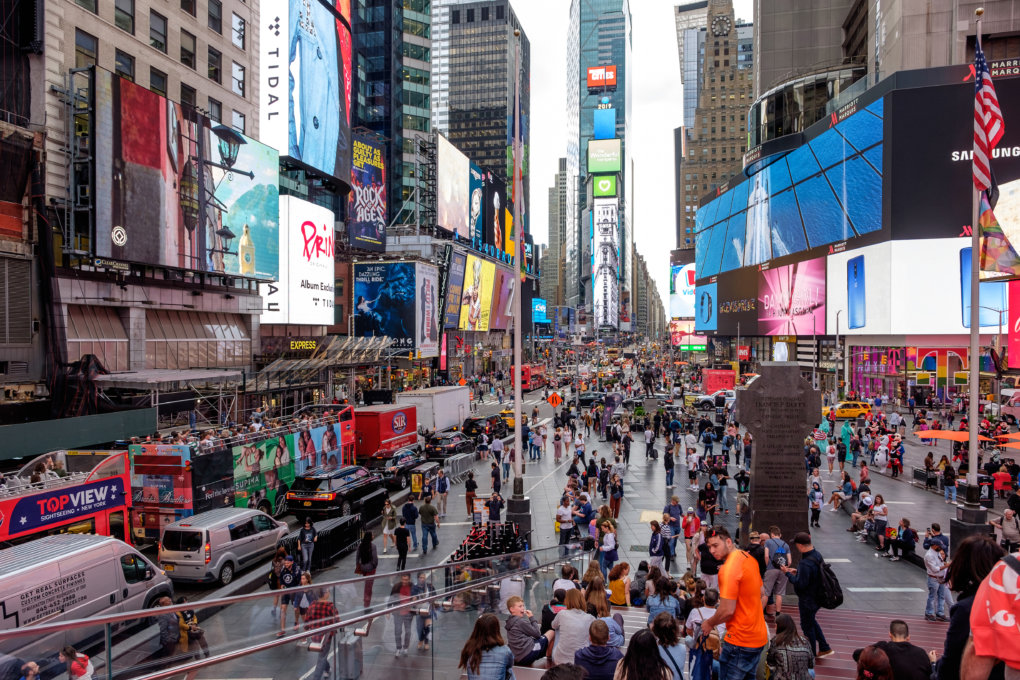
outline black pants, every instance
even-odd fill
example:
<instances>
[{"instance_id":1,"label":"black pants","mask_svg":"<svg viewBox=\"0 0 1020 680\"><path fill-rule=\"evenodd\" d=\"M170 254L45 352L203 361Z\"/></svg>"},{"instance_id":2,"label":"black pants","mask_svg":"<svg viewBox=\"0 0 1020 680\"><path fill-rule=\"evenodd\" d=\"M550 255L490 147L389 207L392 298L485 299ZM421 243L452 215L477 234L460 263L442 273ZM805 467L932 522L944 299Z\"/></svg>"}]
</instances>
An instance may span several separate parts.
<instances>
[{"instance_id":1,"label":"black pants","mask_svg":"<svg viewBox=\"0 0 1020 680\"><path fill-rule=\"evenodd\" d=\"M821 508L811 508L811 514L810 523L813 525L819 523L820 518L820 514Z\"/></svg>"},{"instance_id":2,"label":"black pants","mask_svg":"<svg viewBox=\"0 0 1020 680\"><path fill-rule=\"evenodd\" d=\"M799 606L799 613L802 631L807 638L811 647L813 654L827 651L832 648L828 644L825 638L822 630L816 619L817 609Z\"/></svg>"},{"instance_id":3,"label":"black pants","mask_svg":"<svg viewBox=\"0 0 1020 680\"><path fill-rule=\"evenodd\" d=\"M406 567L406 562L408 553L408 549L405 545L403 549L398 548L398 555L397 570L400 571L404 570Z\"/></svg>"},{"instance_id":4,"label":"black pants","mask_svg":"<svg viewBox=\"0 0 1020 680\"><path fill-rule=\"evenodd\" d=\"M894 556L898 556L900 552L914 551L914 544L898 539L892 539L888 541L890 550Z\"/></svg>"}]
</instances>

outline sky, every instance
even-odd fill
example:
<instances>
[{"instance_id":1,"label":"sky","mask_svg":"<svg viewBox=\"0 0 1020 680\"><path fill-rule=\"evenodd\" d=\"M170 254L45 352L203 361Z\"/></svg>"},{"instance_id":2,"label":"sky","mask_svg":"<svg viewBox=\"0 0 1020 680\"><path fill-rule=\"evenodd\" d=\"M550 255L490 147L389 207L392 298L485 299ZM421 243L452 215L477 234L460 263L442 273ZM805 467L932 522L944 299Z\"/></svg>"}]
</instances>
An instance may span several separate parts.
<instances>
[{"instance_id":1,"label":"sky","mask_svg":"<svg viewBox=\"0 0 1020 680\"><path fill-rule=\"evenodd\" d=\"M673 7L682 3L659 0L630 0L633 26L631 65L632 83L631 139L626 140L635 161L635 195L627 199L634 210L634 235L636 251L644 256L668 312L669 250L675 247L675 218L673 129L683 124L682 92ZM530 160L530 225L536 243L548 244L548 190L552 185L558 166L558 159L566 154L565 84L566 80L566 39L570 0L512 0L512 5L531 44L531 137ZM737 19L752 20L752 0L733 0Z\"/></svg>"}]
</instances>

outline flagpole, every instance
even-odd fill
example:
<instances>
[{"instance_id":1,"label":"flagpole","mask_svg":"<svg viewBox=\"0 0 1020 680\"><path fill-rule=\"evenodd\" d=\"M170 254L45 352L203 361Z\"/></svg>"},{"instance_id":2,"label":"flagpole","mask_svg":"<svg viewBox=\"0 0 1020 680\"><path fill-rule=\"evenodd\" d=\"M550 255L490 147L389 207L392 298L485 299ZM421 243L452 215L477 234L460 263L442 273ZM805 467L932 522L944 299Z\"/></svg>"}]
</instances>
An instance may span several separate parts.
<instances>
[{"instance_id":1,"label":"flagpole","mask_svg":"<svg viewBox=\"0 0 1020 680\"><path fill-rule=\"evenodd\" d=\"M968 454L967 491L964 501L969 510L973 511L980 505L980 490L978 486L978 466L979 454L978 445L979 423L980 337L980 255L979 192L972 182L971 261L970 314L969 380L968 439ZM977 8L975 12L976 18L976 36L978 47L980 44L983 8Z\"/></svg>"}]
</instances>

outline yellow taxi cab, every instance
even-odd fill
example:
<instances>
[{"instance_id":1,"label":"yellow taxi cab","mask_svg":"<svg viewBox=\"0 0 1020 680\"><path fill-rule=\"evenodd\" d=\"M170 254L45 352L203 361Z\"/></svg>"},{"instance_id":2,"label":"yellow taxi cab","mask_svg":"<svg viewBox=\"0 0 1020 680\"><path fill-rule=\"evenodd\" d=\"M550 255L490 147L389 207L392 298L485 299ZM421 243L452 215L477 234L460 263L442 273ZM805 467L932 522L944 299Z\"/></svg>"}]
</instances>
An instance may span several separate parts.
<instances>
[{"instance_id":1,"label":"yellow taxi cab","mask_svg":"<svg viewBox=\"0 0 1020 680\"><path fill-rule=\"evenodd\" d=\"M498 415L505 422L507 427L511 429L515 427L515 419L514 410L509 407L502 409Z\"/></svg>"},{"instance_id":2,"label":"yellow taxi cab","mask_svg":"<svg viewBox=\"0 0 1020 680\"><path fill-rule=\"evenodd\" d=\"M830 412L837 418L855 418L867 416L871 411L871 405L865 402L841 402L833 407L828 408L825 413L826 417Z\"/></svg>"}]
</instances>

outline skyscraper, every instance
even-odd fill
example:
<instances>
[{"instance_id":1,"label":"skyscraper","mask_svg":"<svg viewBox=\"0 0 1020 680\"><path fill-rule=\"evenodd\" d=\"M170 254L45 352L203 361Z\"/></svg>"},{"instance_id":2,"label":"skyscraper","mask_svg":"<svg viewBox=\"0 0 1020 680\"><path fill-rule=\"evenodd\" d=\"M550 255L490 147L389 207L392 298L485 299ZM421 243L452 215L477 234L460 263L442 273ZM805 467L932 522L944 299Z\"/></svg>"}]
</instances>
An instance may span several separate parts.
<instances>
[{"instance_id":1,"label":"skyscraper","mask_svg":"<svg viewBox=\"0 0 1020 680\"><path fill-rule=\"evenodd\" d=\"M564 281L564 245L566 238L567 214L567 185L566 158L560 158L558 162L558 170L554 178L553 186L549 188L548 199L548 214L549 244L543 264L541 278L541 291L550 307L564 305L563 287Z\"/></svg>"}]
</instances>

